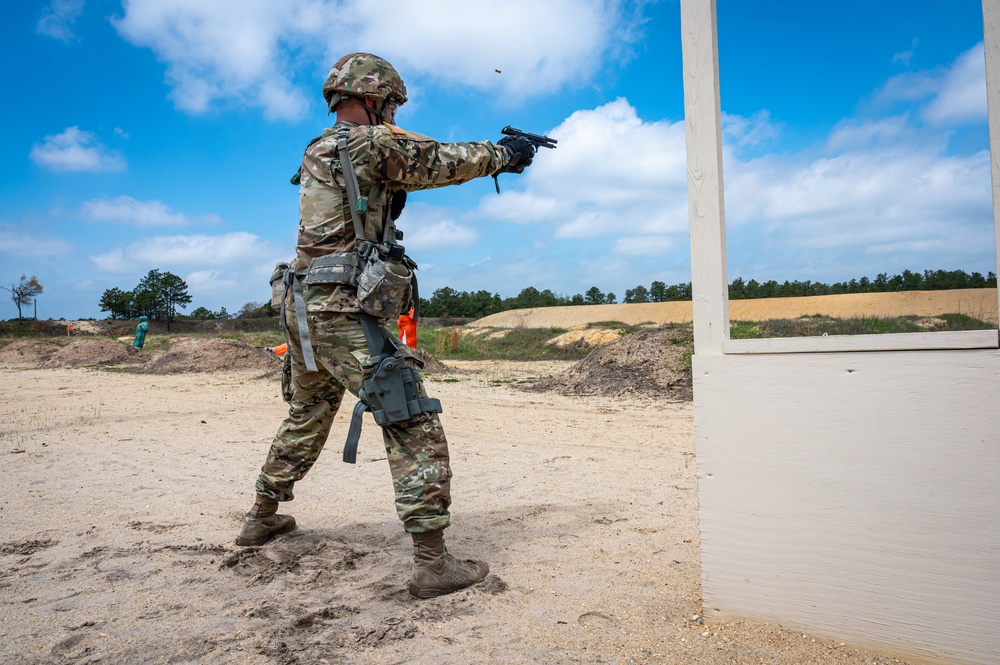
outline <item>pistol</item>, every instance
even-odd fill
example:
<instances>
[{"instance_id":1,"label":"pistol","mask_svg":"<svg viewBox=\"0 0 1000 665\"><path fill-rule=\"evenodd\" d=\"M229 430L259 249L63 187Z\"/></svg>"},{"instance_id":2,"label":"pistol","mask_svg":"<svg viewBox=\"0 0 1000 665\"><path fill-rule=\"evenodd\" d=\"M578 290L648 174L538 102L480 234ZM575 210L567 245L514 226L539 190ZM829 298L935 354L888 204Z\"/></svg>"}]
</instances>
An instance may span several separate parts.
<instances>
[{"instance_id":1,"label":"pistol","mask_svg":"<svg viewBox=\"0 0 1000 665\"><path fill-rule=\"evenodd\" d=\"M546 136L526 132L508 125L501 130L501 133L508 136L525 138L529 140L535 148L544 147L552 149L556 149L558 141Z\"/></svg>"},{"instance_id":2,"label":"pistol","mask_svg":"<svg viewBox=\"0 0 1000 665\"><path fill-rule=\"evenodd\" d=\"M547 136L526 132L508 125L501 130L502 134L507 136L524 138L528 140L534 148L544 147L551 149L556 149L558 141ZM500 194L498 175L494 173L493 177L497 193Z\"/></svg>"}]
</instances>

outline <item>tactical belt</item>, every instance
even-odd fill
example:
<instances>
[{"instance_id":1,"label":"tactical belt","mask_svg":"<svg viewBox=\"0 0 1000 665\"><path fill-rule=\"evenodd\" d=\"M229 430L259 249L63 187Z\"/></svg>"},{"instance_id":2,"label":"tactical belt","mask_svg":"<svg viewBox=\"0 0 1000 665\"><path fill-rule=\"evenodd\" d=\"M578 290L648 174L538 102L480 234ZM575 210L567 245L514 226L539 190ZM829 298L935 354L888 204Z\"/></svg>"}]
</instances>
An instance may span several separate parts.
<instances>
[{"instance_id":1,"label":"tactical belt","mask_svg":"<svg viewBox=\"0 0 1000 665\"><path fill-rule=\"evenodd\" d=\"M311 260L308 270L303 280L306 285L319 284L336 284L341 283L356 284L359 267L358 257L355 252L330 254L318 257Z\"/></svg>"}]
</instances>

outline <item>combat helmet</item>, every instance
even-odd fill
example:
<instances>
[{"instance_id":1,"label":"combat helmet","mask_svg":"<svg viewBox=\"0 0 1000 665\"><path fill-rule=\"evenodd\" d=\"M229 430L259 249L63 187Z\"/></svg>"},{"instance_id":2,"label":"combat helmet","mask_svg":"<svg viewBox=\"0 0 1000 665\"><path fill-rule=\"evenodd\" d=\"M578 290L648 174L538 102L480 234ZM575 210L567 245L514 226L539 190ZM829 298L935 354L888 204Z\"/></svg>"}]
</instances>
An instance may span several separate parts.
<instances>
[{"instance_id":1,"label":"combat helmet","mask_svg":"<svg viewBox=\"0 0 1000 665\"><path fill-rule=\"evenodd\" d=\"M369 53L351 53L340 58L333 66L323 86L323 95L331 112L337 104L350 97L361 98L373 110L381 116L387 102L399 106L406 102L407 98L404 82L393 66L383 58Z\"/></svg>"}]
</instances>

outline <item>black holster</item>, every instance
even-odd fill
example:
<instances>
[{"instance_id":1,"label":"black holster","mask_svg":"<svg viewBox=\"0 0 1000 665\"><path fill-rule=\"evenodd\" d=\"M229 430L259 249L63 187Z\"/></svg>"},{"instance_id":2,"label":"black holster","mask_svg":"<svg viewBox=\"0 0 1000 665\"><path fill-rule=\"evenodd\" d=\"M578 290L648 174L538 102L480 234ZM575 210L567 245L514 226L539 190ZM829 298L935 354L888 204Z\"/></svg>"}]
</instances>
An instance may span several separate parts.
<instances>
[{"instance_id":1,"label":"black holster","mask_svg":"<svg viewBox=\"0 0 1000 665\"><path fill-rule=\"evenodd\" d=\"M422 379L418 370L410 366L403 358L396 355L394 341L383 337L375 319L364 313L359 314L369 348L372 362L362 382L358 403L353 410L351 422L343 454L343 462L355 463L362 422L362 413L370 410L377 424L382 427L410 420L422 414L442 412L441 400L420 396L420 386Z\"/></svg>"}]
</instances>

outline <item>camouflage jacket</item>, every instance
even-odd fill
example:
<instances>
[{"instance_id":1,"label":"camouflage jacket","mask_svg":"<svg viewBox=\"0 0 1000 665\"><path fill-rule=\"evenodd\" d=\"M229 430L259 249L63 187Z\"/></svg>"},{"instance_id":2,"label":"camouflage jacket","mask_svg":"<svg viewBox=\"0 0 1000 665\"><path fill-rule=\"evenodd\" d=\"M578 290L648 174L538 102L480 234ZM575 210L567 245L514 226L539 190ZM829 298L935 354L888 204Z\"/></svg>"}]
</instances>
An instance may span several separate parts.
<instances>
[{"instance_id":1,"label":"camouflage jacket","mask_svg":"<svg viewBox=\"0 0 1000 665\"><path fill-rule=\"evenodd\" d=\"M348 147L357 175L361 196L367 198L367 211L361 215L366 235L372 241L380 241L384 222L389 214L389 200L395 190L411 191L464 183L474 178L493 174L508 162L507 152L488 142L456 143L440 143L428 137L403 130L393 125L360 126L345 122L334 125L306 149L302 162L300 192L300 220L295 258L291 268L299 275L303 274L314 257L333 253L354 252L355 238L337 145L337 132L343 126L349 127ZM355 288L347 285L312 285L304 289L307 311L356 312Z\"/></svg>"}]
</instances>

